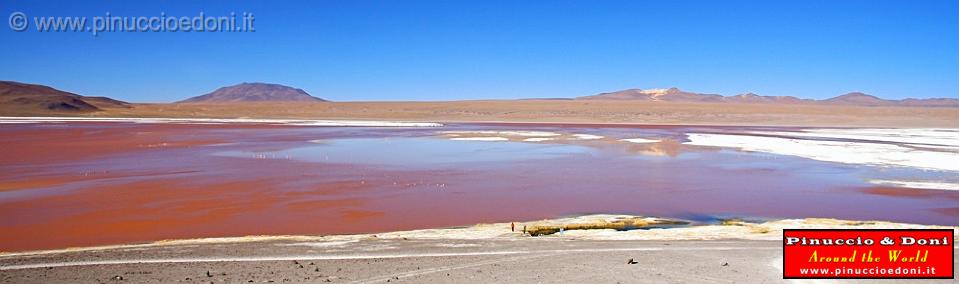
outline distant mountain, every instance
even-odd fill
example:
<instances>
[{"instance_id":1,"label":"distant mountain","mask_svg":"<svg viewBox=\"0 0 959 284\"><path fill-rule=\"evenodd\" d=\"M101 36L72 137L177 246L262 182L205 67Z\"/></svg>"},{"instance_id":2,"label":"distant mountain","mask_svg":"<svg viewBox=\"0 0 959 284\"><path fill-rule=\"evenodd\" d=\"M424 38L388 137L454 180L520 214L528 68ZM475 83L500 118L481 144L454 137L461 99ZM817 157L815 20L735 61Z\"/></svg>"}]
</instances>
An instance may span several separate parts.
<instances>
[{"instance_id":1,"label":"distant mountain","mask_svg":"<svg viewBox=\"0 0 959 284\"><path fill-rule=\"evenodd\" d=\"M317 102L325 100L311 96L301 89L291 87L277 84L259 83L241 83L241 84L220 88L210 93L181 101L177 103L204 103L227 102L272 102L291 101L306 102L310 101Z\"/></svg>"},{"instance_id":2,"label":"distant mountain","mask_svg":"<svg viewBox=\"0 0 959 284\"><path fill-rule=\"evenodd\" d=\"M823 100L803 99L790 96L765 96L749 93L732 96L723 96L715 94L706 94L683 91L677 88L667 89L631 89L575 98L579 100L627 100L650 101L679 102L705 102L728 103L771 104L810 104L833 105L868 106L904 106L927 107L959 107L959 99L947 98L915 99L911 98L901 100L888 100L858 92L854 92Z\"/></svg>"},{"instance_id":3,"label":"distant mountain","mask_svg":"<svg viewBox=\"0 0 959 284\"><path fill-rule=\"evenodd\" d=\"M679 88L670 88L668 89L650 89L646 90L638 89L630 89L607 93L603 93L596 95L576 98L587 100L632 100L655 101L676 101L699 102L722 102L723 96L715 94L704 94L681 91Z\"/></svg>"},{"instance_id":4,"label":"distant mountain","mask_svg":"<svg viewBox=\"0 0 959 284\"><path fill-rule=\"evenodd\" d=\"M859 92L854 92L821 101L822 103L831 104L866 106L903 106L926 107L959 107L959 99L947 98L935 98L921 99L909 98L901 100L889 100L866 94Z\"/></svg>"},{"instance_id":5,"label":"distant mountain","mask_svg":"<svg viewBox=\"0 0 959 284\"><path fill-rule=\"evenodd\" d=\"M831 104L853 105L868 106L886 106L893 105L897 102L894 101L881 99L875 96L869 95L859 92L852 92L832 98L821 101L824 103Z\"/></svg>"},{"instance_id":6,"label":"distant mountain","mask_svg":"<svg viewBox=\"0 0 959 284\"><path fill-rule=\"evenodd\" d=\"M908 98L898 102L899 105L908 106L938 107L959 107L959 99L947 98L936 98L920 99Z\"/></svg>"},{"instance_id":7,"label":"distant mountain","mask_svg":"<svg viewBox=\"0 0 959 284\"><path fill-rule=\"evenodd\" d=\"M763 96L752 93L745 93L747 94L742 94L728 97L724 97L723 102L742 103L767 103L790 104L796 104L811 103L815 100L806 99L802 99L791 96Z\"/></svg>"},{"instance_id":8,"label":"distant mountain","mask_svg":"<svg viewBox=\"0 0 959 284\"><path fill-rule=\"evenodd\" d=\"M104 108L129 108L129 103L104 97L88 97L55 89L47 86L9 81L0 81L0 112L7 114L38 114L62 112L77 113L100 111Z\"/></svg>"}]
</instances>

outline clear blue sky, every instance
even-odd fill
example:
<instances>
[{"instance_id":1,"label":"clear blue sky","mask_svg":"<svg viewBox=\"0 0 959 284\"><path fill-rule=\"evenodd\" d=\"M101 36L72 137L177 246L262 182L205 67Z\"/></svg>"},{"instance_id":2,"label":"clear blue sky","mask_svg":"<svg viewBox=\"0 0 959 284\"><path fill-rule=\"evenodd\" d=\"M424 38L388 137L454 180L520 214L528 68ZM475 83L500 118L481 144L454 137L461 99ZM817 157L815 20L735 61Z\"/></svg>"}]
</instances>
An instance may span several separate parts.
<instances>
[{"instance_id":1,"label":"clear blue sky","mask_svg":"<svg viewBox=\"0 0 959 284\"><path fill-rule=\"evenodd\" d=\"M43 84L85 95L106 96L137 102L168 102L206 93L217 88L242 82L273 82L302 88L316 96L339 101L360 100L444 100L490 98L570 97L629 88L679 87L685 90L733 95L744 92L823 98L857 90L886 98L923 97L959 97L959 1L430 1L62 1L0 0L0 14L5 21L16 10L32 16L101 16L108 13L125 16L157 16L161 12L176 16L253 12L256 31L252 33L102 33L95 37L85 32L62 33L14 32L6 21L0 28L0 79Z\"/></svg>"}]
</instances>

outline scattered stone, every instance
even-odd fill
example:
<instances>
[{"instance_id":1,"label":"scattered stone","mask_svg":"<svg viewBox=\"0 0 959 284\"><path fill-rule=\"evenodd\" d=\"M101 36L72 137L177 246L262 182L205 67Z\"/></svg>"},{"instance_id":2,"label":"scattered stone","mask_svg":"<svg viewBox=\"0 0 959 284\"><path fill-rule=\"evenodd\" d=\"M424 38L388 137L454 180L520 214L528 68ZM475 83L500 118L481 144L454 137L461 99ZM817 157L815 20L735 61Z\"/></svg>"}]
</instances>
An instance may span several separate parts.
<instances>
[{"instance_id":1,"label":"scattered stone","mask_svg":"<svg viewBox=\"0 0 959 284\"><path fill-rule=\"evenodd\" d=\"M729 263L727 262L725 262L721 265L724 266L729 266Z\"/></svg>"},{"instance_id":2,"label":"scattered stone","mask_svg":"<svg viewBox=\"0 0 959 284\"><path fill-rule=\"evenodd\" d=\"M116 280L121 280L125 279L121 276L117 275L118 276L114 276L113 279Z\"/></svg>"},{"instance_id":3,"label":"scattered stone","mask_svg":"<svg viewBox=\"0 0 959 284\"><path fill-rule=\"evenodd\" d=\"M207 271L206 274L207 277L213 277L213 274L209 271Z\"/></svg>"},{"instance_id":4,"label":"scattered stone","mask_svg":"<svg viewBox=\"0 0 959 284\"><path fill-rule=\"evenodd\" d=\"M633 258L629 258L631 259L628 259L627 264L636 264L639 262L636 262Z\"/></svg>"},{"instance_id":5,"label":"scattered stone","mask_svg":"<svg viewBox=\"0 0 959 284\"><path fill-rule=\"evenodd\" d=\"M319 272L320 271L318 267L314 269L314 272Z\"/></svg>"}]
</instances>

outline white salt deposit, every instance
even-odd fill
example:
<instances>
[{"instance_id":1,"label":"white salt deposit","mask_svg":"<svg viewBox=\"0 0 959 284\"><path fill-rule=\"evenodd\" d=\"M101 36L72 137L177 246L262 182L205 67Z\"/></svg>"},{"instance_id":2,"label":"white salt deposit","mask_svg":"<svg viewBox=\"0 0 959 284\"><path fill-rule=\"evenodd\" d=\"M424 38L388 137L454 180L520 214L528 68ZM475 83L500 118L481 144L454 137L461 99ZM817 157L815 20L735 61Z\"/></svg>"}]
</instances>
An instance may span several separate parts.
<instances>
[{"instance_id":1,"label":"white salt deposit","mask_svg":"<svg viewBox=\"0 0 959 284\"><path fill-rule=\"evenodd\" d=\"M593 140L602 139L605 137L603 136L588 134L574 134L571 136L575 139L584 140Z\"/></svg>"},{"instance_id":2,"label":"white salt deposit","mask_svg":"<svg viewBox=\"0 0 959 284\"><path fill-rule=\"evenodd\" d=\"M823 161L852 164L861 164L877 166L892 166L934 170L959 171L959 153L922 150L892 144L860 142L829 141L743 135L721 134L689 133L688 138L690 142L683 143L690 145L737 148L742 150L796 156Z\"/></svg>"},{"instance_id":3,"label":"white salt deposit","mask_svg":"<svg viewBox=\"0 0 959 284\"><path fill-rule=\"evenodd\" d=\"M527 138L522 141L529 142L541 142L546 141L555 140L555 138L545 137L535 137L531 138Z\"/></svg>"},{"instance_id":4,"label":"white salt deposit","mask_svg":"<svg viewBox=\"0 0 959 284\"><path fill-rule=\"evenodd\" d=\"M937 148L946 148L959 149L959 130L955 129L928 129L922 128L900 129L872 128L858 128L856 129L805 129L801 131L791 132L767 132L763 131L750 133L757 134L772 135L805 138L819 138L863 140L881 142L890 142Z\"/></svg>"},{"instance_id":5,"label":"white salt deposit","mask_svg":"<svg viewBox=\"0 0 959 284\"><path fill-rule=\"evenodd\" d=\"M950 190L959 190L959 184L955 183L942 182L926 181L909 181L887 180L877 180L869 180L870 183L882 185L889 185L901 187L927 189Z\"/></svg>"},{"instance_id":6,"label":"white salt deposit","mask_svg":"<svg viewBox=\"0 0 959 284\"><path fill-rule=\"evenodd\" d=\"M638 143L642 144L647 143L656 143L661 141L659 140L652 139L638 138L630 138L628 139L621 139L620 141L628 142L633 143Z\"/></svg>"},{"instance_id":7,"label":"white salt deposit","mask_svg":"<svg viewBox=\"0 0 959 284\"><path fill-rule=\"evenodd\" d=\"M503 137L457 137L455 138L451 138L451 140L464 141L507 141L510 139Z\"/></svg>"},{"instance_id":8,"label":"white salt deposit","mask_svg":"<svg viewBox=\"0 0 959 284\"><path fill-rule=\"evenodd\" d=\"M526 131L522 130L510 131L479 130L475 131L441 131L438 133L455 136L462 135L491 135L510 136L533 137L551 137L560 136L561 134L553 132L541 131Z\"/></svg>"}]
</instances>

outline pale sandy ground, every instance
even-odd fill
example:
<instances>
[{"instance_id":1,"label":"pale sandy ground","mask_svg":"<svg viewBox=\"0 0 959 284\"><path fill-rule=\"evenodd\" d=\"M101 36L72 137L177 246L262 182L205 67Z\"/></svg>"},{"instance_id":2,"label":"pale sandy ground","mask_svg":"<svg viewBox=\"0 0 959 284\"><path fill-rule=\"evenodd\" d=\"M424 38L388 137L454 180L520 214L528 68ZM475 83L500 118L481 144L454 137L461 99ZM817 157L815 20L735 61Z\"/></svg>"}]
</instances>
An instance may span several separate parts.
<instances>
[{"instance_id":1,"label":"pale sandy ground","mask_svg":"<svg viewBox=\"0 0 959 284\"><path fill-rule=\"evenodd\" d=\"M424 282L435 283L639 283L758 283L809 282L782 279L781 265L782 257L781 228L917 228L929 226L825 219L774 220L762 223L730 222L726 225L712 225L665 229L637 230L621 232L610 230L567 231L559 235L531 237L510 230L510 223L488 224L462 228L420 230L369 235L251 237L171 241L147 244L0 255L0 283L296 283L307 282L360 283ZM517 223L517 227L538 225L607 222L641 217L614 215L591 215L561 219ZM954 283L955 280L913 280L900 282L935 283Z\"/></svg>"},{"instance_id":2,"label":"pale sandy ground","mask_svg":"<svg viewBox=\"0 0 959 284\"><path fill-rule=\"evenodd\" d=\"M781 282L781 272L773 264L781 255L781 243L776 241L577 241L543 238L521 240L432 240L372 239L355 242L330 244L286 241L200 245L178 245L146 248L75 252L0 260L4 267L45 263L64 266L0 270L0 282L7 283L291 283L316 282L349 283L386 283L395 282L418 283L531 283L554 282L585 283L746 283ZM632 257L638 264L626 264ZM123 280L112 280L119 275Z\"/></svg>"},{"instance_id":3,"label":"pale sandy ground","mask_svg":"<svg viewBox=\"0 0 959 284\"><path fill-rule=\"evenodd\" d=\"M538 100L487 100L480 101L418 102L337 102L315 103L231 103L209 104L136 104L130 109L112 109L86 115L105 117L195 117L218 118L278 118L413 121L458 122L514 122L646 124L808 126L905 127L959 127L959 108L866 107L808 105L687 103L671 102ZM39 116L0 108L0 114L8 116Z\"/></svg>"}]
</instances>

